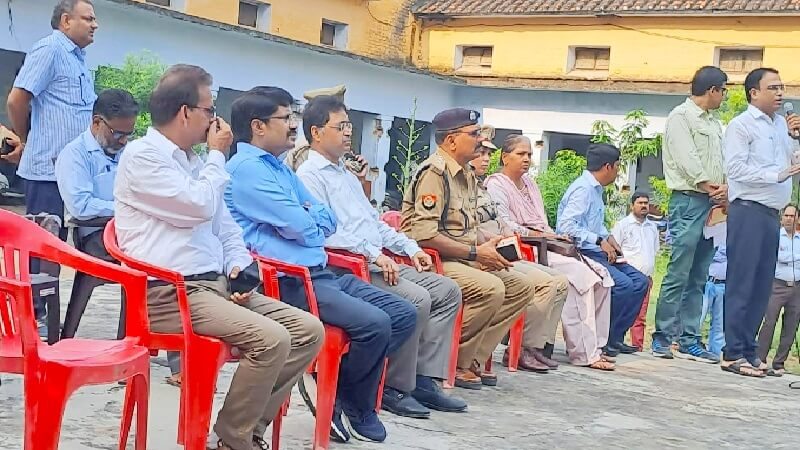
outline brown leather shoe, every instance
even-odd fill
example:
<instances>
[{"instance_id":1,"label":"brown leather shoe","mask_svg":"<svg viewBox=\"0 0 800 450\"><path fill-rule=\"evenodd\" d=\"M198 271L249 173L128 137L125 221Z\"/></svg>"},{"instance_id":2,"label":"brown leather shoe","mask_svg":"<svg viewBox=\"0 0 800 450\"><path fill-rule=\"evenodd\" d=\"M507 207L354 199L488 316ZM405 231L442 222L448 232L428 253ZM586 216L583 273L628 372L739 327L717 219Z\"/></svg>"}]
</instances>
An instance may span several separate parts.
<instances>
[{"instance_id":1,"label":"brown leather shoe","mask_svg":"<svg viewBox=\"0 0 800 450\"><path fill-rule=\"evenodd\" d=\"M482 384L488 386L497 386L497 376L495 373L487 371L481 369L480 363L476 360L473 360L470 370L481 379Z\"/></svg>"},{"instance_id":2,"label":"brown leather shoe","mask_svg":"<svg viewBox=\"0 0 800 450\"><path fill-rule=\"evenodd\" d=\"M551 370L556 370L559 366L558 362L555 361L544 355L544 351L539 349L533 348L531 352L536 360L544 364Z\"/></svg>"},{"instance_id":3,"label":"brown leather shoe","mask_svg":"<svg viewBox=\"0 0 800 450\"><path fill-rule=\"evenodd\" d=\"M523 370L538 373L547 373L549 368L547 365L540 361L536 358L531 350L523 347L522 353L519 360L518 367Z\"/></svg>"},{"instance_id":4,"label":"brown leather shoe","mask_svg":"<svg viewBox=\"0 0 800 450\"><path fill-rule=\"evenodd\" d=\"M466 389L476 390L480 390L482 387L482 381L480 376L476 375L472 370L468 369L457 368L456 373L455 382L455 386Z\"/></svg>"}]
</instances>

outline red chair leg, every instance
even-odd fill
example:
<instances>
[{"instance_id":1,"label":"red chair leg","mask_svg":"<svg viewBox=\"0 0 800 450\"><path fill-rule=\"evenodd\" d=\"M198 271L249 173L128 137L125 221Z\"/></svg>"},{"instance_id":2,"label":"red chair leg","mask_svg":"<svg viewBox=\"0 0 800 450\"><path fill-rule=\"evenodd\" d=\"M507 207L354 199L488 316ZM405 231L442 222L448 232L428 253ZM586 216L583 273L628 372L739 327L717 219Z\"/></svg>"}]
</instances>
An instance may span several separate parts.
<instances>
[{"instance_id":1,"label":"red chair leg","mask_svg":"<svg viewBox=\"0 0 800 450\"><path fill-rule=\"evenodd\" d=\"M457 368L458 356L463 318L463 304L459 308L454 324L452 341L451 342L451 352L448 370L448 377L443 384L444 389L450 389L454 388Z\"/></svg>"},{"instance_id":2,"label":"red chair leg","mask_svg":"<svg viewBox=\"0 0 800 450\"><path fill-rule=\"evenodd\" d=\"M137 385L136 394L137 398L136 407L137 413L135 445L135 450L147 450L147 444L148 417L149 405L149 377L145 375L139 375L133 378L137 380ZM121 446L120 450L125 450ZM149 365L149 361L145 362Z\"/></svg>"},{"instance_id":3,"label":"red chair leg","mask_svg":"<svg viewBox=\"0 0 800 450\"><path fill-rule=\"evenodd\" d=\"M342 343L331 335L327 335L317 362L317 402L316 421L312 449L317 450L327 450L330 442L330 430L334 409L337 387Z\"/></svg>"},{"instance_id":4,"label":"red chair leg","mask_svg":"<svg viewBox=\"0 0 800 450\"><path fill-rule=\"evenodd\" d=\"M135 407L137 410L141 407L137 406L138 396L136 394L136 390L138 386L138 382L135 376L127 380L123 405L118 449L122 450L126 449L131 426L133 418L133 413ZM137 436L139 425L137 422Z\"/></svg>"},{"instance_id":5,"label":"red chair leg","mask_svg":"<svg viewBox=\"0 0 800 450\"><path fill-rule=\"evenodd\" d=\"M31 441L32 446L24 450L54 450L58 448L62 422L67 400L71 391L68 387L69 380L53 378L44 377L43 381L39 386L43 391L35 393L25 389L25 398L32 397L34 405L30 405L26 400L26 407L30 406L35 408L35 423L25 423L26 433L30 429L33 434ZM46 401L46 408L42 403Z\"/></svg>"},{"instance_id":6,"label":"red chair leg","mask_svg":"<svg viewBox=\"0 0 800 450\"><path fill-rule=\"evenodd\" d=\"M280 445L280 435L282 424L283 417L287 414L289 405L289 399L287 398L286 402L282 405L272 422L272 450L278 450Z\"/></svg>"},{"instance_id":7,"label":"red chair leg","mask_svg":"<svg viewBox=\"0 0 800 450\"><path fill-rule=\"evenodd\" d=\"M191 351L186 353L186 361L182 361L182 365L186 370L182 379L182 390L185 389L185 409L181 415L185 420L183 430L183 435L185 439L184 450L205 450L213 404L213 400L219 368L219 359L224 361L227 357L220 357L221 351L218 345L198 346Z\"/></svg>"},{"instance_id":8,"label":"red chair leg","mask_svg":"<svg viewBox=\"0 0 800 450\"><path fill-rule=\"evenodd\" d=\"M492 355L490 355L486 362L484 366L483 371L487 372L491 372L492 370Z\"/></svg>"},{"instance_id":9,"label":"red chair leg","mask_svg":"<svg viewBox=\"0 0 800 450\"><path fill-rule=\"evenodd\" d=\"M388 358L385 358L384 363L381 379L379 385L377 394L375 412L379 414L381 410L382 402L382 396L384 389L385 385L385 381L388 368L388 362L389 362Z\"/></svg>"},{"instance_id":10,"label":"red chair leg","mask_svg":"<svg viewBox=\"0 0 800 450\"><path fill-rule=\"evenodd\" d=\"M509 372L515 372L518 368L518 362L521 355L522 345L522 339L524 331L525 314L524 311L514 323L511 328L509 335L509 364L508 368Z\"/></svg>"}]
</instances>

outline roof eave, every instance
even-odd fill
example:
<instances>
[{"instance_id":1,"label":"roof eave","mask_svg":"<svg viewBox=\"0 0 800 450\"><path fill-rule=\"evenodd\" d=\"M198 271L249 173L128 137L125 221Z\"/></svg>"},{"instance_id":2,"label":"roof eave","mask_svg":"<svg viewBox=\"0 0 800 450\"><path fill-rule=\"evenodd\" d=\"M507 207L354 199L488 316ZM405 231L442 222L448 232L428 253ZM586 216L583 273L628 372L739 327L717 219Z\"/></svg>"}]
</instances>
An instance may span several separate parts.
<instances>
[{"instance_id":1,"label":"roof eave","mask_svg":"<svg viewBox=\"0 0 800 450\"><path fill-rule=\"evenodd\" d=\"M417 18L431 20L464 19L488 18L493 19L508 19L554 17L584 18L607 17L640 17L644 16L651 17L671 17L675 16L686 17L707 17L711 15L715 17L741 17L788 16L800 16L800 9L796 10L772 11L646 11L619 11L597 12L583 12L563 11L511 14L469 14L457 13L453 14L441 13L414 13Z\"/></svg>"}]
</instances>

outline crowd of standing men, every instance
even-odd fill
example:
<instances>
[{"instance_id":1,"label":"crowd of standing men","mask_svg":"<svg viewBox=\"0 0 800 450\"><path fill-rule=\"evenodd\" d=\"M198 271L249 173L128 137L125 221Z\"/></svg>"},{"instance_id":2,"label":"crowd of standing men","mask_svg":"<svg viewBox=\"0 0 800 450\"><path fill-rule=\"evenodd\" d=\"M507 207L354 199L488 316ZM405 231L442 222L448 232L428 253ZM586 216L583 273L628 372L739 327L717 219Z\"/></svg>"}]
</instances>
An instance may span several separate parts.
<instances>
[{"instance_id":1,"label":"crowd of standing men","mask_svg":"<svg viewBox=\"0 0 800 450\"><path fill-rule=\"evenodd\" d=\"M45 213L82 220L114 216L119 248L130 257L184 274L195 332L217 337L240 350L240 362L214 428L217 449L266 449L263 433L296 382L312 412L316 411L315 377L302 375L323 345L323 323L345 330L351 346L341 365L331 437L382 442L387 433L374 409L380 394L384 410L407 417L426 418L434 411L466 412L466 401L442 391L451 357L456 357L455 386L474 390L497 385L497 376L485 365L514 322L524 316L522 351L517 364L524 370L546 374L560 365L553 357L556 329L561 321L570 363L599 370L614 370L617 354L642 351L646 315L659 238L655 225L647 219L649 196L638 192L631 197L631 214L607 230L603 190L618 178L621 151L609 144L592 144L587 151L587 169L568 188L558 206L557 224L548 223L541 192L528 175L533 147L527 137L511 134L501 146L501 171L486 177L493 128L479 124L479 112L458 108L441 111L433 120L437 150L420 165L404 195L398 230L381 221L362 187L368 167L360 156L358 170L344 162L351 150L352 126L342 97L319 94L307 103L302 118L293 111L296 101L284 88L260 86L243 93L231 106L231 126L215 115L211 75L200 67L180 64L170 67L158 82L148 104L153 123L144 136L129 143L140 107L128 92L111 88L97 95L84 56L98 26L90 0L60 0L54 10L51 35L39 41L29 53L8 97L13 151L2 158L19 164L18 173L25 181L26 214ZM657 357L680 357L718 364L720 332L724 328L723 370L749 376L781 373L800 313L795 287L800 261L794 249L797 208L785 208L782 223L777 212L789 203L792 176L800 172L793 162L800 117L778 115L785 89L775 69L756 69L745 78L749 108L723 131L713 112L725 99L727 76L717 67L702 67L692 79L692 95L669 115L664 136L664 175L673 194L668 208L673 250L657 307L652 352ZM252 253L308 268L319 311L313 316L300 278L280 276L280 303L257 292L231 291L231 280L259 273ZM174 286L151 280L148 285L149 323L155 332L181 332ZM363 255L372 273L371 283L328 265L328 248ZM537 262L525 261L497 248L515 235L522 241L544 243ZM716 251L707 235L708 217L714 207L727 212L727 243ZM79 227L76 232L85 252L108 260L98 227ZM293 148L300 124L310 150L296 171L284 164L285 153ZM771 368L765 362L780 309L785 308L781 346ZM712 345L706 349L699 330L706 310L712 310ZM442 259L442 274L433 273L433 261L425 249L435 250ZM709 274L710 262L723 263L727 249L727 269ZM712 293L720 280L727 288L723 303ZM459 310L463 309L457 346L451 346ZM202 160L192 148L206 143L208 156ZM386 357L389 361L383 392L379 392ZM399 264L387 253L406 257L409 265ZM767 318L757 345L756 336L766 313ZM513 363L507 350L502 363ZM623 342L631 329L631 346Z\"/></svg>"}]
</instances>

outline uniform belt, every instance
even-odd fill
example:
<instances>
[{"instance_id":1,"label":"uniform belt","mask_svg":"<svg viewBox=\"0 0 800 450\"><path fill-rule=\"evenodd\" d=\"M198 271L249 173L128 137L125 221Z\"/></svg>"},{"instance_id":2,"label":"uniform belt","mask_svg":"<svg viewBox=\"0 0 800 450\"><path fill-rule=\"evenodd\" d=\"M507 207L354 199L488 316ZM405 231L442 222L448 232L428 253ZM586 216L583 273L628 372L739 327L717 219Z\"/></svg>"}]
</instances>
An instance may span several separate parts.
<instances>
[{"instance_id":1,"label":"uniform belt","mask_svg":"<svg viewBox=\"0 0 800 450\"><path fill-rule=\"evenodd\" d=\"M709 275L708 281L714 284L725 284L726 282L726 280L722 279L718 279L714 277L710 276Z\"/></svg>"},{"instance_id":2,"label":"uniform belt","mask_svg":"<svg viewBox=\"0 0 800 450\"><path fill-rule=\"evenodd\" d=\"M214 271L192 275L184 276L184 282L209 281L215 281L223 275L219 273ZM172 283L160 280L150 280L147 284L148 289L155 287L166 286L172 285Z\"/></svg>"},{"instance_id":3,"label":"uniform belt","mask_svg":"<svg viewBox=\"0 0 800 450\"><path fill-rule=\"evenodd\" d=\"M797 282L792 283L792 286L789 285L789 282L779 279L776 278L774 281L778 284L785 287L793 287L800 286Z\"/></svg>"}]
</instances>

